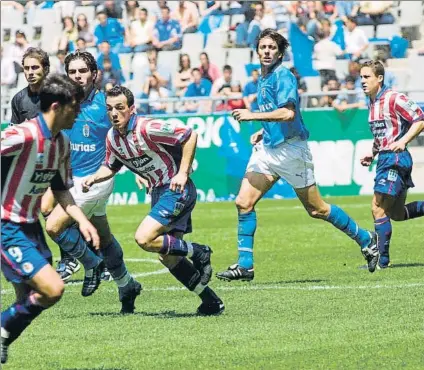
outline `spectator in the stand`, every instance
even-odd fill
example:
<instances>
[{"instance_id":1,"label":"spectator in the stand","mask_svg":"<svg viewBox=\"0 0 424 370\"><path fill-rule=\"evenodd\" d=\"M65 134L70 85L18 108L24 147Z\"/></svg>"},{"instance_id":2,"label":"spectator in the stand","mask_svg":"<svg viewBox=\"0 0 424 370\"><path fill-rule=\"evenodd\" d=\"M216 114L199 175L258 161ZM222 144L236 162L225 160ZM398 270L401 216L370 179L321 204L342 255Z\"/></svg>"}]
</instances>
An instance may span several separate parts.
<instances>
[{"instance_id":1,"label":"spectator in the stand","mask_svg":"<svg viewBox=\"0 0 424 370\"><path fill-rule=\"evenodd\" d=\"M398 83L396 75L391 71L388 68L387 56L384 52L380 51L377 55L377 56L376 60L381 62L383 64L385 73L384 74L384 85L388 88L397 91L398 89Z\"/></svg>"},{"instance_id":2,"label":"spectator in the stand","mask_svg":"<svg viewBox=\"0 0 424 370\"><path fill-rule=\"evenodd\" d=\"M30 46L30 44L27 40L25 33L21 30L17 30L15 33L15 42L6 46L4 52L4 57L10 58L14 63L15 67L15 71L18 73L23 71L21 63L23 56L27 50Z\"/></svg>"},{"instance_id":3,"label":"spectator in the stand","mask_svg":"<svg viewBox=\"0 0 424 370\"><path fill-rule=\"evenodd\" d=\"M96 38L96 45L98 45L105 41L108 41L111 47L113 52L119 54L124 48L124 37L125 29L118 20L113 18L109 18L105 11L99 11L97 14L97 19L99 23L96 27L94 34Z\"/></svg>"},{"instance_id":4,"label":"spectator in the stand","mask_svg":"<svg viewBox=\"0 0 424 370\"><path fill-rule=\"evenodd\" d=\"M199 24L199 13L197 8L193 2L189 1L179 1L178 7L171 13L171 17L179 22L181 26L181 33L192 33L197 32Z\"/></svg>"},{"instance_id":5,"label":"spectator in the stand","mask_svg":"<svg viewBox=\"0 0 424 370\"><path fill-rule=\"evenodd\" d=\"M357 27L357 19L354 17L348 16L346 21L345 38L345 42L346 46L345 53L353 60L358 60L364 57L365 52L369 46L369 42L364 30Z\"/></svg>"},{"instance_id":6,"label":"spectator in the stand","mask_svg":"<svg viewBox=\"0 0 424 370\"><path fill-rule=\"evenodd\" d=\"M307 35L315 39L317 35L316 34L318 30L318 24L320 19L325 18L325 15L323 11L322 3L319 1L293 1L292 4L291 12L298 20L297 22L300 28L306 31Z\"/></svg>"},{"instance_id":7,"label":"spectator in the stand","mask_svg":"<svg viewBox=\"0 0 424 370\"><path fill-rule=\"evenodd\" d=\"M305 81L300 75L295 67L291 67L290 70L293 74L295 77L297 81L298 93L301 94L305 92L307 92L307 85Z\"/></svg>"},{"instance_id":8,"label":"spectator in the stand","mask_svg":"<svg viewBox=\"0 0 424 370\"><path fill-rule=\"evenodd\" d=\"M349 61L348 66L348 76L354 77L355 81L355 89L362 91L362 86L360 74L360 66L359 62L355 61ZM342 82L343 87L347 86L346 85L345 80ZM345 79L347 78L347 76L346 75Z\"/></svg>"},{"instance_id":9,"label":"spectator in the stand","mask_svg":"<svg viewBox=\"0 0 424 370\"><path fill-rule=\"evenodd\" d=\"M257 101L257 91L259 76L259 70L255 69L251 71L251 81L248 82L245 86L243 90L243 98L246 108L253 112L255 112L259 111L259 107Z\"/></svg>"},{"instance_id":10,"label":"spectator in the stand","mask_svg":"<svg viewBox=\"0 0 424 370\"><path fill-rule=\"evenodd\" d=\"M138 2L139 1L132 0L128 0L130 1L125 1L124 13L123 17L124 21L125 19L126 27L130 27L131 23L139 19L139 14L140 6Z\"/></svg>"},{"instance_id":11,"label":"spectator in the stand","mask_svg":"<svg viewBox=\"0 0 424 370\"><path fill-rule=\"evenodd\" d=\"M122 69L118 54L114 53L111 49L110 44L106 41L104 41L99 45L99 49L100 53L97 59L97 62L99 70L103 70L104 68L104 59L107 58L111 61L112 67L112 69L117 70L122 70ZM123 75L122 78L123 80Z\"/></svg>"},{"instance_id":12,"label":"spectator in the stand","mask_svg":"<svg viewBox=\"0 0 424 370\"><path fill-rule=\"evenodd\" d=\"M106 12L107 16L110 18L119 19L120 21L123 17L123 5L121 0L104 0L106 1L101 1L99 6L96 8L97 12L102 11Z\"/></svg>"},{"instance_id":13,"label":"spectator in the stand","mask_svg":"<svg viewBox=\"0 0 424 370\"><path fill-rule=\"evenodd\" d=\"M75 49L82 51L86 51L86 47L87 48L85 40L82 38L78 38L75 44Z\"/></svg>"},{"instance_id":14,"label":"spectator in the stand","mask_svg":"<svg viewBox=\"0 0 424 370\"><path fill-rule=\"evenodd\" d=\"M359 9L359 1L348 1L342 0L344 1L335 1L335 12L334 12L332 17L330 18L333 19L340 18L343 22L347 22L347 16L356 17Z\"/></svg>"},{"instance_id":15,"label":"spectator in the stand","mask_svg":"<svg viewBox=\"0 0 424 370\"><path fill-rule=\"evenodd\" d=\"M391 13L390 10L393 4L393 1L360 1L359 7L359 11L357 19L359 25L374 25L375 27L380 24L392 24L396 21L394 17Z\"/></svg>"},{"instance_id":16,"label":"spectator in the stand","mask_svg":"<svg viewBox=\"0 0 424 370\"><path fill-rule=\"evenodd\" d=\"M351 76L347 76L345 80L345 89L333 100L332 105L338 112L343 112L349 109L360 108L365 107L366 103L365 102L365 98L362 90L356 90L355 88L355 77ZM356 94L347 94L346 91L351 92L356 91Z\"/></svg>"},{"instance_id":17,"label":"spectator in the stand","mask_svg":"<svg viewBox=\"0 0 424 370\"><path fill-rule=\"evenodd\" d=\"M63 29L59 44L59 50L72 51L75 49L75 43L78 38L78 31L76 26L72 17L66 17L62 19Z\"/></svg>"},{"instance_id":18,"label":"spectator in the stand","mask_svg":"<svg viewBox=\"0 0 424 370\"><path fill-rule=\"evenodd\" d=\"M314 52L313 56L315 61L315 69L319 71L321 78L321 88L325 85L329 79L336 76L336 57L341 55L344 53L339 46L335 42L331 40L330 35L328 29L323 29L318 32L318 36L319 40L314 46Z\"/></svg>"},{"instance_id":19,"label":"spectator in the stand","mask_svg":"<svg viewBox=\"0 0 424 370\"><path fill-rule=\"evenodd\" d=\"M54 61L50 68L50 71L53 73L66 74L65 65L65 63L64 62L67 54L66 51L62 50L58 50L56 54L57 59Z\"/></svg>"},{"instance_id":20,"label":"spectator in the stand","mask_svg":"<svg viewBox=\"0 0 424 370\"><path fill-rule=\"evenodd\" d=\"M1 46L1 80L2 94L5 93L3 89L7 89L11 88L15 86L17 81L17 75L15 69L14 63L12 59L8 57L3 57L3 46Z\"/></svg>"},{"instance_id":21,"label":"spectator in the stand","mask_svg":"<svg viewBox=\"0 0 424 370\"><path fill-rule=\"evenodd\" d=\"M338 80L336 79L330 79L327 83L323 88L324 93L325 92L332 92L332 93L336 92L340 90L340 84ZM330 94L332 95L328 95L321 97L320 102L320 107L333 107L333 102L336 98L338 94Z\"/></svg>"},{"instance_id":22,"label":"spectator in the stand","mask_svg":"<svg viewBox=\"0 0 424 370\"><path fill-rule=\"evenodd\" d=\"M276 27L277 30L287 30L289 26L290 20L290 12L289 10L290 6L290 2L288 1L266 1L265 3L267 7L271 10L275 17Z\"/></svg>"},{"instance_id":23,"label":"spectator in the stand","mask_svg":"<svg viewBox=\"0 0 424 370\"><path fill-rule=\"evenodd\" d=\"M145 7L148 11L152 21L153 21L155 24L157 20L161 18L161 9L166 6L168 6L171 10L171 12L175 10L175 9L178 4L176 1L165 1L161 0L155 1L151 1L147 0L149 1L143 1L142 3L142 7Z\"/></svg>"},{"instance_id":24,"label":"spectator in the stand","mask_svg":"<svg viewBox=\"0 0 424 370\"><path fill-rule=\"evenodd\" d=\"M152 76L156 77L157 81L158 81L160 86L166 88L170 93L172 90L172 78L171 73L169 68L166 64L162 63L163 64L158 65L158 53L156 49L152 49L147 52L148 61L149 65L145 67L144 73L143 73L146 78Z\"/></svg>"},{"instance_id":25,"label":"spectator in the stand","mask_svg":"<svg viewBox=\"0 0 424 370\"><path fill-rule=\"evenodd\" d=\"M204 78L209 79L212 83L216 80L221 77L221 73L218 66L210 62L208 54L206 52L202 52L200 55L200 65L199 70L201 71L203 79Z\"/></svg>"},{"instance_id":26,"label":"spectator in the stand","mask_svg":"<svg viewBox=\"0 0 424 370\"><path fill-rule=\"evenodd\" d=\"M206 1L202 0L200 1L196 1L197 6L201 17L205 17L210 15L221 14L221 1Z\"/></svg>"},{"instance_id":27,"label":"spectator in the stand","mask_svg":"<svg viewBox=\"0 0 424 370\"><path fill-rule=\"evenodd\" d=\"M145 84L143 89L143 93L142 98L149 98L148 109L148 114L166 114L166 103L157 101L160 99L165 99L169 97L169 91L164 87L160 85L158 79L154 76L149 76Z\"/></svg>"},{"instance_id":28,"label":"spectator in the stand","mask_svg":"<svg viewBox=\"0 0 424 370\"><path fill-rule=\"evenodd\" d=\"M122 79L122 71L118 69L114 69L113 70L111 61L109 57L107 57L103 59L103 69L100 70L101 76L101 80L100 85L102 90L106 90L106 87L110 88L112 85L112 87L117 84L120 84Z\"/></svg>"},{"instance_id":29,"label":"spectator in the stand","mask_svg":"<svg viewBox=\"0 0 424 370\"><path fill-rule=\"evenodd\" d=\"M257 39L262 29L269 26L266 21L264 22L264 4L255 4L255 16L253 20L248 24L246 22L238 24L236 28L236 47L243 47L247 46L252 48L256 48Z\"/></svg>"},{"instance_id":30,"label":"spectator in the stand","mask_svg":"<svg viewBox=\"0 0 424 370\"><path fill-rule=\"evenodd\" d=\"M241 85L238 81L234 81L227 85L227 84L223 86L220 92L220 95L228 98L233 97L233 98L221 102L215 109L217 111L230 111L236 109L241 109L245 108L244 99L243 101Z\"/></svg>"},{"instance_id":31,"label":"spectator in the stand","mask_svg":"<svg viewBox=\"0 0 424 370\"><path fill-rule=\"evenodd\" d=\"M94 47L95 45L95 40L94 35L88 23L87 18L85 14L79 14L77 17L77 22L78 38L82 38L84 39L86 43L86 47Z\"/></svg>"},{"instance_id":32,"label":"spectator in the stand","mask_svg":"<svg viewBox=\"0 0 424 370\"><path fill-rule=\"evenodd\" d=\"M207 79L203 78L201 73L198 68L193 68L192 72L192 76L193 82L189 84L184 97L205 97L210 96L212 86L211 82ZM211 101L194 100L196 101L186 101L183 106L180 112L194 113L195 112L201 112L203 113L211 111Z\"/></svg>"},{"instance_id":33,"label":"spectator in the stand","mask_svg":"<svg viewBox=\"0 0 424 370\"><path fill-rule=\"evenodd\" d=\"M188 87L192 81L192 74L191 63L190 58L188 54L180 54L179 59L179 68L178 72L175 77L174 88L175 86L175 95L179 97L184 96L185 92L186 92Z\"/></svg>"},{"instance_id":34,"label":"spectator in the stand","mask_svg":"<svg viewBox=\"0 0 424 370\"><path fill-rule=\"evenodd\" d=\"M155 48L159 50L176 50L181 49L182 45L182 36L180 23L176 20L170 18L170 8L167 6L161 8L161 14L162 18L157 21L153 30L152 43Z\"/></svg>"},{"instance_id":35,"label":"spectator in the stand","mask_svg":"<svg viewBox=\"0 0 424 370\"><path fill-rule=\"evenodd\" d=\"M132 47L134 52L143 52L148 50L152 48L152 38L153 22L148 19L148 12L146 8L141 8L137 14L137 19L131 22L129 33L129 46Z\"/></svg>"},{"instance_id":36,"label":"spectator in the stand","mask_svg":"<svg viewBox=\"0 0 424 370\"><path fill-rule=\"evenodd\" d=\"M213 83L211 95L213 96L217 96L222 95L230 90L232 83L233 83L232 68L230 65L225 65L223 68L223 76L216 79ZM223 88L227 88L226 92L225 90L224 92Z\"/></svg>"}]
</instances>

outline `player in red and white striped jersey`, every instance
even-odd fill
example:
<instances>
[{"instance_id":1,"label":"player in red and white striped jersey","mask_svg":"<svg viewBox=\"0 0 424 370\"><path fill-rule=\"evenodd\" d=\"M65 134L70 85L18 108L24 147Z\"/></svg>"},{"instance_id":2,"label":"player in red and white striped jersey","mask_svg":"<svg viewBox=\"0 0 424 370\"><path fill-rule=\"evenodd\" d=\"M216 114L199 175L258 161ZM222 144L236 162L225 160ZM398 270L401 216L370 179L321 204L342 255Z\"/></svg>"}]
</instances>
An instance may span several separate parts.
<instances>
[{"instance_id":1,"label":"player in red and white striped jersey","mask_svg":"<svg viewBox=\"0 0 424 370\"><path fill-rule=\"evenodd\" d=\"M8 347L41 312L53 305L62 297L64 286L62 281L51 265L51 253L46 243L38 218L43 195L50 186L59 204L79 223L80 229L87 241L91 241L95 246L99 247L99 237L96 230L77 206L68 190L72 183L70 175L69 160L69 139L59 131L71 128L78 112L83 93L81 88L66 77L59 75L49 75L40 88L41 115L18 126L10 127L3 132L1 138L2 194L1 216L2 220L1 233L1 268L7 280L13 283L16 293L17 302L1 313L1 362L6 363Z\"/></svg>"},{"instance_id":2,"label":"player in red and white striped jersey","mask_svg":"<svg viewBox=\"0 0 424 370\"><path fill-rule=\"evenodd\" d=\"M85 179L82 188L87 192L92 185L112 178L124 165L136 174L147 180L151 189L152 207L150 214L141 222L136 232L135 238L139 246L148 252L160 253L162 262L179 281L190 290L198 294L202 302L198 309L198 314L211 315L222 313L225 305L207 285L211 277L212 271L210 260L211 250L208 246L187 242L182 239L183 235L191 232L191 213L196 203L197 195L195 185L189 177L196 147L197 134L184 125L168 121L147 119L133 114L135 110L133 93L124 87L116 86L108 92L106 101L109 117L113 127L107 135L105 164L93 175ZM192 263L186 257L191 258Z\"/></svg>"},{"instance_id":3,"label":"player in red and white striped jersey","mask_svg":"<svg viewBox=\"0 0 424 370\"><path fill-rule=\"evenodd\" d=\"M361 165L370 166L378 154L372 209L375 222L375 229L379 239L378 243L380 254L379 267L385 268L390 266L389 249L392 232L391 220L401 221L424 216L424 201L413 202L405 205L408 188L414 186L411 176L413 160L406 146L424 130L424 114L421 108L404 94L388 89L384 84L384 66L379 62L370 61L364 63L361 68L361 82L365 93L369 98L369 125L374 137L372 153L361 159Z\"/></svg>"}]
</instances>

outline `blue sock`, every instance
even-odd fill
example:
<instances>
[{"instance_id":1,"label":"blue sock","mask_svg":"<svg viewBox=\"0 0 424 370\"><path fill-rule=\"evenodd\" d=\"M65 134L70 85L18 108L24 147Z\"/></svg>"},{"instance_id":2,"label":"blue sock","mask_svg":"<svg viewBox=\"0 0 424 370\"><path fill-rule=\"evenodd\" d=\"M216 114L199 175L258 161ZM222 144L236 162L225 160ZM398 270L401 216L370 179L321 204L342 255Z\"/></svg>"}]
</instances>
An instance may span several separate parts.
<instances>
[{"instance_id":1,"label":"blue sock","mask_svg":"<svg viewBox=\"0 0 424 370\"><path fill-rule=\"evenodd\" d=\"M361 248L365 248L369 246L371 242L371 236L369 232L364 229L360 228L358 225L347 213L337 206L331 205L330 213L326 221L330 222L337 228L343 232L358 243Z\"/></svg>"},{"instance_id":2,"label":"blue sock","mask_svg":"<svg viewBox=\"0 0 424 370\"><path fill-rule=\"evenodd\" d=\"M424 201L415 201L405 205L405 216L404 220L406 220L420 217L424 216Z\"/></svg>"},{"instance_id":3,"label":"blue sock","mask_svg":"<svg viewBox=\"0 0 424 370\"><path fill-rule=\"evenodd\" d=\"M9 344L19 337L19 336L31 323L45 308L41 306L35 302L32 295L20 302L17 302L1 313L1 327L7 332L9 336L6 342Z\"/></svg>"},{"instance_id":4,"label":"blue sock","mask_svg":"<svg viewBox=\"0 0 424 370\"><path fill-rule=\"evenodd\" d=\"M84 239L79 230L77 225L72 225L65 230L55 241L61 248L71 256L79 260L84 266L85 270L91 269L97 266L97 265L103 260L99 257L92 251L88 247Z\"/></svg>"},{"instance_id":5,"label":"blue sock","mask_svg":"<svg viewBox=\"0 0 424 370\"><path fill-rule=\"evenodd\" d=\"M254 210L245 214L238 213L238 255L239 253L238 261L238 265L244 268L248 269L253 268L253 252L254 234L256 230L257 221L256 218L256 213Z\"/></svg>"},{"instance_id":6,"label":"blue sock","mask_svg":"<svg viewBox=\"0 0 424 370\"><path fill-rule=\"evenodd\" d=\"M392 233L392 227L390 218L388 216L378 219L376 219L374 223L375 225L375 230L378 235L378 246L380 254L380 265L384 266L388 265L390 260L389 255L389 251L390 241Z\"/></svg>"},{"instance_id":7,"label":"blue sock","mask_svg":"<svg viewBox=\"0 0 424 370\"><path fill-rule=\"evenodd\" d=\"M187 256L189 252L189 248L188 244L184 240L176 238L173 236L168 234L164 234L163 244L159 252L160 254L169 255L183 256Z\"/></svg>"},{"instance_id":8,"label":"blue sock","mask_svg":"<svg viewBox=\"0 0 424 370\"><path fill-rule=\"evenodd\" d=\"M101 250L106 268L108 269L118 287L123 287L127 285L132 279L131 275L128 272L125 264L123 258L123 252L121 247L118 241L117 241L113 235L113 242L106 246L101 248Z\"/></svg>"}]
</instances>

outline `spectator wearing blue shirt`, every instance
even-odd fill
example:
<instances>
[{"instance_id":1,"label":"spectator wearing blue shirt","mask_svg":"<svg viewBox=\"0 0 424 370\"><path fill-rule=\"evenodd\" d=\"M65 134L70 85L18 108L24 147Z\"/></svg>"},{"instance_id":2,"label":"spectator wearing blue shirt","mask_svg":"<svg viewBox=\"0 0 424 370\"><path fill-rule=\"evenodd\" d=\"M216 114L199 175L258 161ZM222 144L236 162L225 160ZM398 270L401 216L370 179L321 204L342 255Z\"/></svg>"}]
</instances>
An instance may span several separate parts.
<instances>
[{"instance_id":1,"label":"spectator wearing blue shirt","mask_svg":"<svg viewBox=\"0 0 424 370\"><path fill-rule=\"evenodd\" d=\"M131 52L131 48L124 46L124 39L125 29L122 25L117 19L108 17L105 11L99 11L97 14L97 18L99 22L95 29L94 34L96 38L96 46L100 45L103 41L108 41L111 47L113 52L117 53L126 52Z\"/></svg>"},{"instance_id":2,"label":"spectator wearing blue shirt","mask_svg":"<svg viewBox=\"0 0 424 370\"><path fill-rule=\"evenodd\" d=\"M257 91L259 75L259 70L255 69L251 71L251 76L252 80L248 82L245 86L243 90L243 100L246 107L248 109L253 112L255 112L259 111L259 107L257 101Z\"/></svg>"},{"instance_id":3,"label":"spectator wearing blue shirt","mask_svg":"<svg viewBox=\"0 0 424 370\"><path fill-rule=\"evenodd\" d=\"M99 46L99 49L100 53L97 59L97 63L99 70L103 71L104 69L104 61L105 59L109 59L112 66L111 66L113 70L117 70L122 71L122 68L120 63L119 56L111 50L111 47L108 41L104 40ZM121 83L125 82L125 78L121 72L121 78L120 83Z\"/></svg>"},{"instance_id":4,"label":"spectator wearing blue shirt","mask_svg":"<svg viewBox=\"0 0 424 370\"><path fill-rule=\"evenodd\" d=\"M365 107L366 103L365 102L365 97L363 91L355 88L355 76L347 76L345 80L345 88L347 89L338 94L335 100L333 100L332 105L338 112L343 112L349 109L360 108ZM352 93L352 92L356 91L356 94L347 94L347 91Z\"/></svg>"},{"instance_id":5,"label":"spectator wearing blue shirt","mask_svg":"<svg viewBox=\"0 0 424 370\"><path fill-rule=\"evenodd\" d=\"M182 36L181 27L180 23L176 20L170 18L170 8L166 6L161 8L162 19L160 19L157 21L153 31L152 43L155 48L159 50L177 50L181 49L182 45Z\"/></svg>"},{"instance_id":6,"label":"spectator wearing blue shirt","mask_svg":"<svg viewBox=\"0 0 424 370\"><path fill-rule=\"evenodd\" d=\"M193 68L191 73L192 73L193 82L188 86L184 97L205 97L210 96L211 92L212 84L208 79L202 78L202 74L199 68ZM211 101L186 101L181 111L189 113L202 112L211 112Z\"/></svg>"}]
</instances>

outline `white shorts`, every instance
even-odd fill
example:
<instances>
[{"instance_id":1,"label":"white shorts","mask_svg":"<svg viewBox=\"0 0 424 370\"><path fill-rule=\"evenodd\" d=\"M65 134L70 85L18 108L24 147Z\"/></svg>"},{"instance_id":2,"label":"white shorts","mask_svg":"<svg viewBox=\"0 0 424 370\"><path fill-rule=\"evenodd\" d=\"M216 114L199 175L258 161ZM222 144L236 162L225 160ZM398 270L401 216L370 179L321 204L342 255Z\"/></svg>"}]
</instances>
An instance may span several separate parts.
<instances>
[{"instance_id":1,"label":"white shorts","mask_svg":"<svg viewBox=\"0 0 424 370\"><path fill-rule=\"evenodd\" d=\"M282 143L275 148L265 147L262 141L255 145L251 157L247 166L246 172L255 172L282 178L288 182L294 189L304 188L315 184L314 167L312 157L307 141L300 141L296 139L292 139Z\"/></svg>"},{"instance_id":2,"label":"white shorts","mask_svg":"<svg viewBox=\"0 0 424 370\"><path fill-rule=\"evenodd\" d=\"M114 186L114 178L113 178L101 183L95 184L91 187L87 193L82 193L82 182L85 178L73 178L74 186L69 190L74 198L76 204L82 209L84 213L89 220L93 216L102 216L106 215L106 206L109 198L113 190Z\"/></svg>"}]
</instances>

